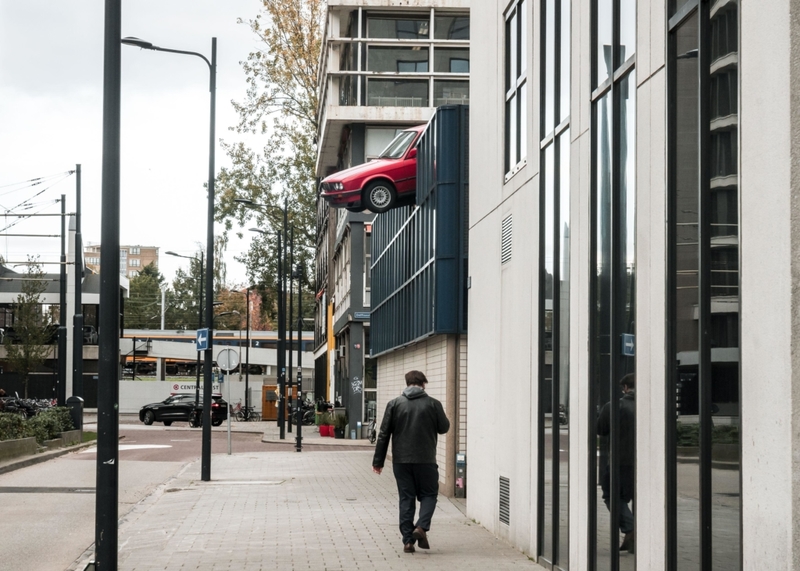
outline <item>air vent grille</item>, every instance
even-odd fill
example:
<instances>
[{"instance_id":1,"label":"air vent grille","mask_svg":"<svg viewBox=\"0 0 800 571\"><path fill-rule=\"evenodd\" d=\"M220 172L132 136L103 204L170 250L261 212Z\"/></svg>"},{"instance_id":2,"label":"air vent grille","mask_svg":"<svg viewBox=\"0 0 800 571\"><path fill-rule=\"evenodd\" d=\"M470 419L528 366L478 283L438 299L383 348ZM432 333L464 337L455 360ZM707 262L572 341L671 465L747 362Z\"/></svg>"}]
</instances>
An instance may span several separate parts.
<instances>
[{"instance_id":1,"label":"air vent grille","mask_svg":"<svg viewBox=\"0 0 800 571\"><path fill-rule=\"evenodd\" d=\"M508 215L502 222L501 231L501 264L504 264L510 261L512 253L512 216Z\"/></svg>"},{"instance_id":2,"label":"air vent grille","mask_svg":"<svg viewBox=\"0 0 800 571\"><path fill-rule=\"evenodd\" d=\"M510 526L510 479L501 476L499 479L499 518L500 522Z\"/></svg>"}]
</instances>

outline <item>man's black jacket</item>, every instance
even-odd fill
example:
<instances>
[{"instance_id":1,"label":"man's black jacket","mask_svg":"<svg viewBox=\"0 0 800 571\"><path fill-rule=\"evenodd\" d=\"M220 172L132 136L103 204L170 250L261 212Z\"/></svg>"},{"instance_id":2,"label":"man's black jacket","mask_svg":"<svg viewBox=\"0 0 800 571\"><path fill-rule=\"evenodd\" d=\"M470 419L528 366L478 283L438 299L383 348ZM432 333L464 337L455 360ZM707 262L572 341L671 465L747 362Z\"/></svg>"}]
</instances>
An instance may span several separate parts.
<instances>
[{"instance_id":1,"label":"man's black jacket","mask_svg":"<svg viewBox=\"0 0 800 571\"><path fill-rule=\"evenodd\" d=\"M382 468L387 454L390 436L392 443L392 462L396 464L421 463L436 464L436 455L437 435L446 433L449 429L450 423L445 414L441 402L429 396L422 387L408 386L401 395L388 403L381 425L373 461L373 466Z\"/></svg>"}]
</instances>

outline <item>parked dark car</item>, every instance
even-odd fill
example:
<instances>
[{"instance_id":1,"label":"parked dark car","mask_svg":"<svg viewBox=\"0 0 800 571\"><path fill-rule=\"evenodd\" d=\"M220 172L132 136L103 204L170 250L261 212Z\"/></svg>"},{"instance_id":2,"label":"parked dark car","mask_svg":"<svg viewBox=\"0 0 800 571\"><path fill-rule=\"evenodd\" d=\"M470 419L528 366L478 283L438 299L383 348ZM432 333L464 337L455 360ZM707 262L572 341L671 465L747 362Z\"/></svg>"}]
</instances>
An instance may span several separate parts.
<instances>
[{"instance_id":1,"label":"parked dark car","mask_svg":"<svg viewBox=\"0 0 800 571\"><path fill-rule=\"evenodd\" d=\"M323 179L320 185L320 196L327 201L330 206L347 208L352 211L360 211L367 209L375 213L385 212L397 205L413 200L416 194L416 160L417 154L416 143L426 127L424 124L401 131L377 159L337 172Z\"/></svg>"},{"instance_id":2,"label":"parked dark car","mask_svg":"<svg viewBox=\"0 0 800 571\"><path fill-rule=\"evenodd\" d=\"M202 397L198 407L195 402L194 394L173 394L162 402L147 404L140 409L139 418L146 425L151 425L155 422L163 422L165 426L169 426L176 421L186 421L194 425L195 420L202 411ZM220 394L213 394L211 408L212 426L219 426L228 417L228 404Z\"/></svg>"}]
</instances>

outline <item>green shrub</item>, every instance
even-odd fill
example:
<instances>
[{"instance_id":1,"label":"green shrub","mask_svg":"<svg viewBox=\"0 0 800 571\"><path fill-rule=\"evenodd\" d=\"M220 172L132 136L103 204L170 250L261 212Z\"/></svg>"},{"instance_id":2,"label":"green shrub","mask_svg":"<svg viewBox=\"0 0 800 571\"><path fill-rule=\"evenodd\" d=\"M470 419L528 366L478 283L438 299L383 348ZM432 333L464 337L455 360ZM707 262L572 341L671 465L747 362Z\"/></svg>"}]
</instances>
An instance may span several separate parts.
<instances>
[{"instance_id":1,"label":"green shrub","mask_svg":"<svg viewBox=\"0 0 800 571\"><path fill-rule=\"evenodd\" d=\"M19 415L14 413L0 413L0 441L18 439L25 437L25 432L26 420Z\"/></svg>"},{"instance_id":2,"label":"green shrub","mask_svg":"<svg viewBox=\"0 0 800 571\"><path fill-rule=\"evenodd\" d=\"M676 427L677 431L677 446L694 447L699 447L699 424L683 424L678 422ZM736 425L721 425L712 427L712 444L739 444L739 427Z\"/></svg>"},{"instance_id":3,"label":"green shrub","mask_svg":"<svg viewBox=\"0 0 800 571\"><path fill-rule=\"evenodd\" d=\"M699 446L699 424L685 424L678 422L676 426L677 435L676 444L681 447L695 447Z\"/></svg>"},{"instance_id":4,"label":"green shrub","mask_svg":"<svg viewBox=\"0 0 800 571\"><path fill-rule=\"evenodd\" d=\"M336 414L334 420L334 425L336 429L343 430L345 429L348 423L348 418L346 414Z\"/></svg>"},{"instance_id":5,"label":"green shrub","mask_svg":"<svg viewBox=\"0 0 800 571\"><path fill-rule=\"evenodd\" d=\"M57 437L60 433L74 429L69 408L65 407L55 407L43 411L32 418L25 420L19 414L5 413L0 413L0 440L6 440L30 437L35 437L39 444Z\"/></svg>"}]
</instances>

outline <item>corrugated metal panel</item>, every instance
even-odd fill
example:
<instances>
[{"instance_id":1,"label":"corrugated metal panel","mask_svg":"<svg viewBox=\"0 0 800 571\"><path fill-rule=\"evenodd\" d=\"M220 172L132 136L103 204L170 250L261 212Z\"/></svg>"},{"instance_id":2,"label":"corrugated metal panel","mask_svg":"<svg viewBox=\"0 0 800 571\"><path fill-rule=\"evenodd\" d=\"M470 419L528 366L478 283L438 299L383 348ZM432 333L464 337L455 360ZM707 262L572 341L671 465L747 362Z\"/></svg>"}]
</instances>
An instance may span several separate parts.
<instances>
[{"instance_id":1,"label":"corrugated metal panel","mask_svg":"<svg viewBox=\"0 0 800 571\"><path fill-rule=\"evenodd\" d=\"M371 355L375 356L409 344L432 335L466 332L466 281L467 255L466 234L468 227L466 164L468 160L467 142L468 106L443 106L438 109L418 143L416 207L409 206L393 209L376 217L372 232Z\"/></svg>"},{"instance_id":2,"label":"corrugated metal panel","mask_svg":"<svg viewBox=\"0 0 800 571\"><path fill-rule=\"evenodd\" d=\"M499 479L499 521L507 525L510 525L510 479L502 476Z\"/></svg>"},{"instance_id":3,"label":"corrugated metal panel","mask_svg":"<svg viewBox=\"0 0 800 571\"><path fill-rule=\"evenodd\" d=\"M501 264L504 264L511 260L512 253L512 235L513 231L512 216L511 214L502 220L501 231Z\"/></svg>"}]
</instances>

